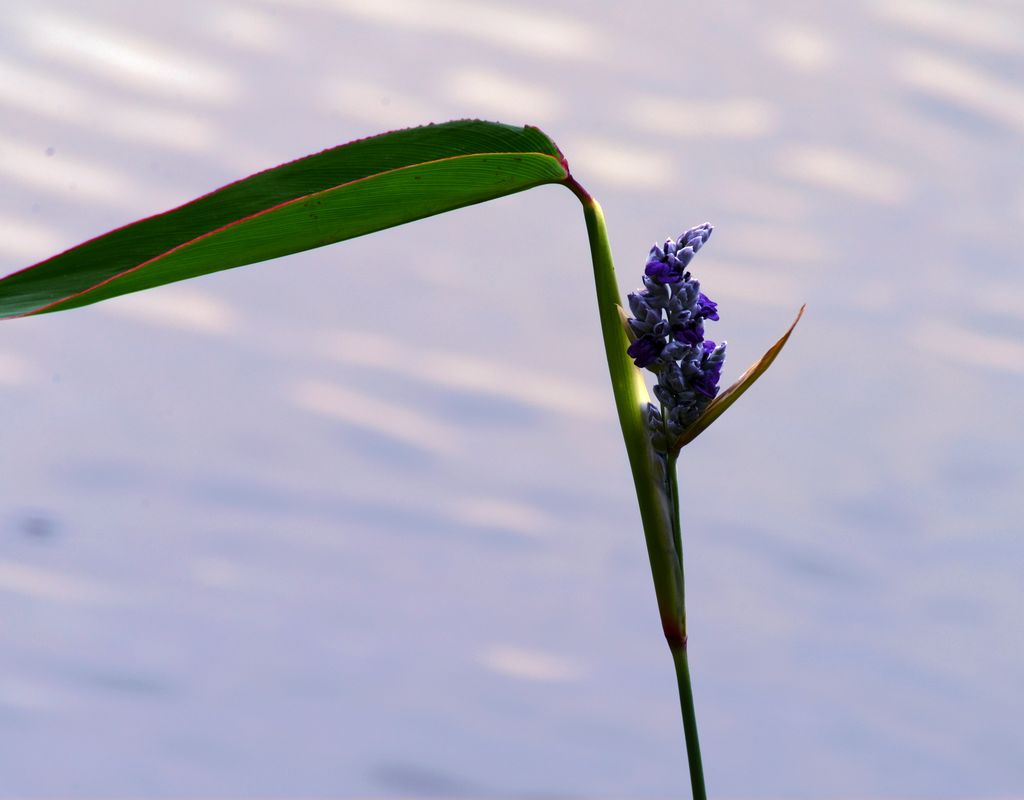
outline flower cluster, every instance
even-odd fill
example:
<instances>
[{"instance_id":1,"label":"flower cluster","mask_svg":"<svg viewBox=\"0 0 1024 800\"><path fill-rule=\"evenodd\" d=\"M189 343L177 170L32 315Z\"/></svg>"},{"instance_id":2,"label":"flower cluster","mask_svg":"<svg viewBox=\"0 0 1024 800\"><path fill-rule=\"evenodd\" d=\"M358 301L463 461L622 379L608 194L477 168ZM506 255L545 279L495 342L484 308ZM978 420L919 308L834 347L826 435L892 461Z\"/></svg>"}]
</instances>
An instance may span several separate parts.
<instances>
[{"instance_id":1,"label":"flower cluster","mask_svg":"<svg viewBox=\"0 0 1024 800\"><path fill-rule=\"evenodd\" d=\"M651 404L648 409L648 418L655 449L666 453L671 444L704 410L719 391L718 385L725 356L726 342L719 344L704 338L704 321L720 319L716 304L700 291L700 285L688 271L689 263L711 235L712 226L706 223L687 231L675 241L667 240L662 248L656 245L651 249L643 280L645 289L627 296L633 316L628 323L636 338L627 350L637 367L648 369L658 375L654 392L661 406L660 410Z\"/></svg>"}]
</instances>

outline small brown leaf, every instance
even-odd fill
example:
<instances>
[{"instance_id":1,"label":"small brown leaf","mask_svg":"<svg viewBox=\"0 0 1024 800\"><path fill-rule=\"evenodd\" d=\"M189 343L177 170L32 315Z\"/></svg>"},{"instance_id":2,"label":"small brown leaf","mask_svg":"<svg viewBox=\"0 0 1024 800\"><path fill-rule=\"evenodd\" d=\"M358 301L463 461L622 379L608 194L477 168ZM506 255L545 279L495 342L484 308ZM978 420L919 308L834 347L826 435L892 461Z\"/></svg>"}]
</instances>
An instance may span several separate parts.
<instances>
[{"instance_id":1,"label":"small brown leaf","mask_svg":"<svg viewBox=\"0 0 1024 800\"><path fill-rule=\"evenodd\" d=\"M793 322L782 337L732 385L721 393L708 405L703 414L694 421L680 436L673 445L673 453L678 453L681 448L692 441L720 416L767 370L785 345L804 312L806 305L802 305Z\"/></svg>"}]
</instances>

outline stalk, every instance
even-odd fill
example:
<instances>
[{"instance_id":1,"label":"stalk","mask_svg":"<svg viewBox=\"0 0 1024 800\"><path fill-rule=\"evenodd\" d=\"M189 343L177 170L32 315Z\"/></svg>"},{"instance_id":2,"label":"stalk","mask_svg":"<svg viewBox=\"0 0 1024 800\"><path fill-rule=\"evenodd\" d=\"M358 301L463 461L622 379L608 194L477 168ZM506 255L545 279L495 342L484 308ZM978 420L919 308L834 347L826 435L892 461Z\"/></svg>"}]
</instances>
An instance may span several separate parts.
<instances>
[{"instance_id":1,"label":"stalk","mask_svg":"<svg viewBox=\"0 0 1024 800\"><path fill-rule=\"evenodd\" d=\"M677 679L678 692L683 722L692 795L693 800L706 800L706 794L695 710L688 659L684 615L684 637L681 645L669 644ZM681 540L681 522L676 462L678 456L668 456L667 485L671 500L674 539L680 564L680 576L684 574Z\"/></svg>"},{"instance_id":2,"label":"stalk","mask_svg":"<svg viewBox=\"0 0 1024 800\"><path fill-rule=\"evenodd\" d=\"M693 800L706 800L706 793L691 684L686 645L684 641L683 646L671 647L672 655L676 673L686 741L687 755Z\"/></svg>"},{"instance_id":3,"label":"stalk","mask_svg":"<svg viewBox=\"0 0 1024 800\"><path fill-rule=\"evenodd\" d=\"M706 800L686 651L686 632L682 559L679 541L678 497L675 480L675 457L665 458L653 450L647 428L646 408L650 398L641 372L635 367L627 353L629 341L620 316L620 295L604 218L600 204L571 176L565 183L580 200L583 206L592 258L600 321L616 407L635 487L663 631L673 656L678 684L693 796L693 800Z\"/></svg>"}]
</instances>

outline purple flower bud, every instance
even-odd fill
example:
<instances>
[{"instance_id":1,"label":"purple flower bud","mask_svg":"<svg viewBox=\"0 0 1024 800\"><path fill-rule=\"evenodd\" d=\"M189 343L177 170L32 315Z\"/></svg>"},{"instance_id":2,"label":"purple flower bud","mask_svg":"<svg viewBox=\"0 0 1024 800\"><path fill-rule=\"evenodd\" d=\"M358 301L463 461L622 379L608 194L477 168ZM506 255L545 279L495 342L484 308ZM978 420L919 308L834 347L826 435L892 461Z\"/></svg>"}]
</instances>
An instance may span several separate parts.
<instances>
[{"instance_id":1,"label":"purple flower bud","mask_svg":"<svg viewBox=\"0 0 1024 800\"><path fill-rule=\"evenodd\" d=\"M672 299L672 294L670 286L655 280L645 274L643 279L645 290L641 293L646 303L660 314L665 307L669 304Z\"/></svg>"},{"instance_id":2,"label":"purple flower bud","mask_svg":"<svg viewBox=\"0 0 1024 800\"><path fill-rule=\"evenodd\" d=\"M713 230L713 226L709 223L705 223L691 228L679 237L676 244L681 248L687 246L693 247L694 251L698 251L709 238Z\"/></svg>"},{"instance_id":3,"label":"purple flower bud","mask_svg":"<svg viewBox=\"0 0 1024 800\"><path fill-rule=\"evenodd\" d=\"M670 364L685 358L689 352L690 346L671 339L666 344L658 359L665 364Z\"/></svg>"},{"instance_id":4,"label":"purple flower bud","mask_svg":"<svg viewBox=\"0 0 1024 800\"><path fill-rule=\"evenodd\" d=\"M702 324L698 319L689 324L685 325L673 326L672 331L673 337L676 341L683 342L693 345L699 345L703 339L704 333L704 329Z\"/></svg>"},{"instance_id":5,"label":"purple flower bud","mask_svg":"<svg viewBox=\"0 0 1024 800\"><path fill-rule=\"evenodd\" d=\"M717 304L704 294L700 292L697 303L700 315L706 319L717 321L719 320L719 315L717 311Z\"/></svg>"},{"instance_id":6,"label":"purple flower bud","mask_svg":"<svg viewBox=\"0 0 1024 800\"><path fill-rule=\"evenodd\" d=\"M636 366L640 368L645 368L655 361L661 353L665 345L664 340L648 334L640 337L631 344L627 350L628 355L633 358Z\"/></svg>"},{"instance_id":7,"label":"purple flower bud","mask_svg":"<svg viewBox=\"0 0 1024 800\"><path fill-rule=\"evenodd\" d=\"M724 361L726 343L718 346L712 341L706 340L702 344L703 356L701 363L701 371L698 377L692 383L694 389L710 399L716 396L719 390L718 384L720 380L722 368Z\"/></svg>"},{"instance_id":8,"label":"purple flower bud","mask_svg":"<svg viewBox=\"0 0 1024 800\"><path fill-rule=\"evenodd\" d=\"M682 278L685 268L674 255L666 255L664 260L654 260L648 262L645 269L645 273L654 280L664 284L676 282Z\"/></svg>"},{"instance_id":9,"label":"purple flower bud","mask_svg":"<svg viewBox=\"0 0 1024 800\"><path fill-rule=\"evenodd\" d=\"M636 292L632 292L627 295L627 301L631 311L635 316L639 316L645 314L647 307L646 301L640 293Z\"/></svg>"}]
</instances>

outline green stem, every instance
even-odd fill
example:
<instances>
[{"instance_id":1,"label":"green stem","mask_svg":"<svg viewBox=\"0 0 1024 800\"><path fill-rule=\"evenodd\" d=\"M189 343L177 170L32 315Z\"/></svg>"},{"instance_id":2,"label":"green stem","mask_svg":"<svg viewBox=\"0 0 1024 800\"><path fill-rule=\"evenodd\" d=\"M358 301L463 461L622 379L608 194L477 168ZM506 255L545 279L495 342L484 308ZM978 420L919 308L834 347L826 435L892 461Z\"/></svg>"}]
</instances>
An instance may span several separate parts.
<instances>
[{"instance_id":1,"label":"green stem","mask_svg":"<svg viewBox=\"0 0 1024 800\"><path fill-rule=\"evenodd\" d=\"M687 642L685 634L681 645L670 644L677 680L679 698L683 722L693 800L705 800L706 794L696 718L687 653ZM680 576L684 575L679 496L676 462L678 456L667 456L666 482L672 508L673 535L680 564ZM684 586L680 585L680 592L684 594Z\"/></svg>"},{"instance_id":2,"label":"green stem","mask_svg":"<svg viewBox=\"0 0 1024 800\"><path fill-rule=\"evenodd\" d=\"M670 501L674 544L680 563L680 574L684 576L683 555L681 536L681 527L679 497L676 462L678 457L674 455L666 455L666 474L667 490ZM667 422L666 425L666 442L670 441L667 432ZM683 591L685 602L685 592Z\"/></svg>"},{"instance_id":3,"label":"green stem","mask_svg":"<svg viewBox=\"0 0 1024 800\"><path fill-rule=\"evenodd\" d=\"M600 321L616 406L635 486L663 631L673 656L677 676L693 796L693 800L706 800L686 651L686 627L675 457L664 458L653 450L647 425L647 405L650 400L643 377L628 355L629 340L620 317L620 296L603 214L597 201L571 177L565 183L577 196L583 205L592 257Z\"/></svg>"},{"instance_id":4,"label":"green stem","mask_svg":"<svg viewBox=\"0 0 1024 800\"><path fill-rule=\"evenodd\" d=\"M706 793L691 683L686 646L685 642L680 646L671 648L677 678L686 744L693 800L706 800Z\"/></svg>"},{"instance_id":5,"label":"green stem","mask_svg":"<svg viewBox=\"0 0 1024 800\"><path fill-rule=\"evenodd\" d=\"M616 407L636 490L663 630L670 644L684 642L685 636L681 566L674 542L671 504L665 489L664 461L651 447L646 418L646 408L649 398L642 374L636 369L627 353L629 342L619 314L620 295L601 206L571 177L566 183L583 204L592 257L600 321Z\"/></svg>"}]
</instances>

